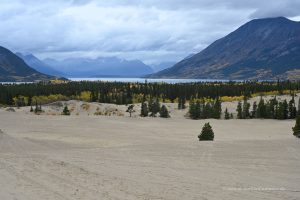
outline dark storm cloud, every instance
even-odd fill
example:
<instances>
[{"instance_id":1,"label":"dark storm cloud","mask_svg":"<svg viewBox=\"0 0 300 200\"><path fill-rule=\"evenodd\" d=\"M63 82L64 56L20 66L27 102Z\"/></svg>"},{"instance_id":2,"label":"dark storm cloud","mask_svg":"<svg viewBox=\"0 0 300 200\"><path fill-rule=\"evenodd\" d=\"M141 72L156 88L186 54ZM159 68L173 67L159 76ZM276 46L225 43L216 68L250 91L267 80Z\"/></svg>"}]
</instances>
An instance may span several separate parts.
<instances>
[{"instance_id":1,"label":"dark storm cloud","mask_svg":"<svg viewBox=\"0 0 300 200\"><path fill-rule=\"evenodd\" d=\"M165 60L178 60L193 52L198 52L215 40L227 34L249 20L254 18L282 16L299 19L300 0L288 0L266 1L217 0L213 1L201 0L114 0L107 1L85 0L54 0L50 1L34 0L0 0L0 31L1 45L16 51L31 52L44 57L53 56L57 57L84 56L94 57L101 56L116 56L133 59L141 59L147 62L157 62Z\"/></svg>"}]
</instances>

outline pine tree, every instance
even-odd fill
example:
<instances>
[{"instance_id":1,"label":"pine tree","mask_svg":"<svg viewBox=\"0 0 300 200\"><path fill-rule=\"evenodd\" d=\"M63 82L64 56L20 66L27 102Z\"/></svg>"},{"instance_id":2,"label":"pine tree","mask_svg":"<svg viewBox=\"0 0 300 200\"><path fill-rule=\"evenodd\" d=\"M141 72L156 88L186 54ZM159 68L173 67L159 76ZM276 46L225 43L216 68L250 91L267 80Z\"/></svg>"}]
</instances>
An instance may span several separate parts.
<instances>
[{"instance_id":1,"label":"pine tree","mask_svg":"<svg viewBox=\"0 0 300 200\"><path fill-rule=\"evenodd\" d=\"M237 107L236 112L237 110L237 117L238 119L242 119L243 118L242 111L242 104L239 100Z\"/></svg>"},{"instance_id":2,"label":"pine tree","mask_svg":"<svg viewBox=\"0 0 300 200\"><path fill-rule=\"evenodd\" d=\"M178 110L181 110L182 108L182 99L180 97L178 100Z\"/></svg>"},{"instance_id":3,"label":"pine tree","mask_svg":"<svg viewBox=\"0 0 300 200\"><path fill-rule=\"evenodd\" d=\"M186 99L184 98L182 98L181 105L181 109L186 109L186 105L185 105L186 103Z\"/></svg>"},{"instance_id":4,"label":"pine tree","mask_svg":"<svg viewBox=\"0 0 300 200\"><path fill-rule=\"evenodd\" d=\"M257 107L257 118L265 118L266 116L266 108L265 103L263 98L261 96L259 103Z\"/></svg>"},{"instance_id":5,"label":"pine tree","mask_svg":"<svg viewBox=\"0 0 300 200\"><path fill-rule=\"evenodd\" d=\"M284 114L283 112L284 119L288 119L288 112L289 114L288 109L288 105L287 100L284 100L283 103L283 110Z\"/></svg>"},{"instance_id":6,"label":"pine tree","mask_svg":"<svg viewBox=\"0 0 300 200\"><path fill-rule=\"evenodd\" d=\"M62 115L68 115L66 116L70 115L70 112L67 106L65 106L63 110Z\"/></svg>"},{"instance_id":7,"label":"pine tree","mask_svg":"<svg viewBox=\"0 0 300 200\"><path fill-rule=\"evenodd\" d=\"M203 109L203 117L200 118L205 119L207 119L211 118L213 113L213 109L210 103L206 103Z\"/></svg>"},{"instance_id":8,"label":"pine tree","mask_svg":"<svg viewBox=\"0 0 300 200\"><path fill-rule=\"evenodd\" d=\"M219 97L217 98L216 99L213 106L213 113L212 117L216 119L220 119L221 118L222 108L221 102L219 98Z\"/></svg>"},{"instance_id":9,"label":"pine tree","mask_svg":"<svg viewBox=\"0 0 300 200\"><path fill-rule=\"evenodd\" d=\"M213 141L214 139L214 133L212 129L212 128L209 123L205 123L205 125L204 125L200 134L201 135L198 135L199 142L200 141Z\"/></svg>"},{"instance_id":10,"label":"pine tree","mask_svg":"<svg viewBox=\"0 0 300 200\"><path fill-rule=\"evenodd\" d=\"M279 102L277 110L277 119L281 120L285 119L285 117L284 114L285 116L284 111L284 106L283 102Z\"/></svg>"},{"instance_id":11,"label":"pine tree","mask_svg":"<svg viewBox=\"0 0 300 200\"><path fill-rule=\"evenodd\" d=\"M39 105L38 107L38 102L36 100L35 105L34 113L35 112L36 113L40 112Z\"/></svg>"},{"instance_id":12,"label":"pine tree","mask_svg":"<svg viewBox=\"0 0 300 200\"><path fill-rule=\"evenodd\" d=\"M160 109L160 104L157 98L156 101L153 102L151 106L151 111L149 108L150 113L151 112L150 116L155 117L156 117L156 114L159 113Z\"/></svg>"},{"instance_id":13,"label":"pine tree","mask_svg":"<svg viewBox=\"0 0 300 200\"><path fill-rule=\"evenodd\" d=\"M181 97L179 97L178 102L178 108L179 110L184 109L186 108L185 104L186 102L185 98Z\"/></svg>"},{"instance_id":14,"label":"pine tree","mask_svg":"<svg viewBox=\"0 0 300 200\"><path fill-rule=\"evenodd\" d=\"M278 103L277 98L276 100L276 95L274 98L269 101L269 107L268 112L269 118L274 119L276 119L276 107Z\"/></svg>"},{"instance_id":15,"label":"pine tree","mask_svg":"<svg viewBox=\"0 0 300 200\"><path fill-rule=\"evenodd\" d=\"M189 106L189 114L190 118L195 119L196 119L196 105L194 101L192 100L191 99Z\"/></svg>"},{"instance_id":16,"label":"pine tree","mask_svg":"<svg viewBox=\"0 0 300 200\"><path fill-rule=\"evenodd\" d=\"M163 104L160 110L160 117L163 118L170 118L169 112L166 106L164 105Z\"/></svg>"},{"instance_id":17,"label":"pine tree","mask_svg":"<svg viewBox=\"0 0 300 200\"><path fill-rule=\"evenodd\" d=\"M292 128L293 132L293 135L297 137L300 137L300 115L297 115L295 126Z\"/></svg>"},{"instance_id":18,"label":"pine tree","mask_svg":"<svg viewBox=\"0 0 300 200\"><path fill-rule=\"evenodd\" d=\"M144 101L141 105L141 117L147 117L149 112L147 103L145 102Z\"/></svg>"},{"instance_id":19,"label":"pine tree","mask_svg":"<svg viewBox=\"0 0 300 200\"><path fill-rule=\"evenodd\" d=\"M246 119L250 117L250 113L249 108L250 110L250 105L247 100L245 96L243 107L242 116L243 119Z\"/></svg>"},{"instance_id":20,"label":"pine tree","mask_svg":"<svg viewBox=\"0 0 300 200\"><path fill-rule=\"evenodd\" d=\"M256 118L257 116L257 105L256 100L253 104L251 115L252 118Z\"/></svg>"},{"instance_id":21,"label":"pine tree","mask_svg":"<svg viewBox=\"0 0 300 200\"><path fill-rule=\"evenodd\" d=\"M132 113L135 112L134 107L134 105L129 105L126 111L127 112L131 115L129 116L132 117Z\"/></svg>"},{"instance_id":22,"label":"pine tree","mask_svg":"<svg viewBox=\"0 0 300 200\"><path fill-rule=\"evenodd\" d=\"M293 119L295 118L297 114L295 105L294 94L292 98L289 102L288 107L289 115L289 119Z\"/></svg>"},{"instance_id":23,"label":"pine tree","mask_svg":"<svg viewBox=\"0 0 300 200\"><path fill-rule=\"evenodd\" d=\"M224 113L225 117L225 121L226 120L230 119L230 115L227 108L226 108Z\"/></svg>"},{"instance_id":24,"label":"pine tree","mask_svg":"<svg viewBox=\"0 0 300 200\"><path fill-rule=\"evenodd\" d=\"M298 104L297 115L300 115L300 97L298 100Z\"/></svg>"}]
</instances>

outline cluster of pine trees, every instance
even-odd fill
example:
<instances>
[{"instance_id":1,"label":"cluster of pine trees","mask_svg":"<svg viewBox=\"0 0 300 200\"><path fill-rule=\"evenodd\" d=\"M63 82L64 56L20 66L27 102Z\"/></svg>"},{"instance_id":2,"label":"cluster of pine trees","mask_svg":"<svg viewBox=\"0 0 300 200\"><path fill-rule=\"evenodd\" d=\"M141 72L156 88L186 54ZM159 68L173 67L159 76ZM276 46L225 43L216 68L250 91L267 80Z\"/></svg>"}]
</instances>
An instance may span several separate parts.
<instances>
[{"instance_id":1,"label":"cluster of pine trees","mask_svg":"<svg viewBox=\"0 0 300 200\"><path fill-rule=\"evenodd\" d=\"M298 113L299 115L300 113L300 98L297 106L299 110L297 110L294 96L294 94L292 98L288 103L287 100L279 101L276 96L270 100L266 101L261 97L259 103L255 102L253 103L251 111L250 109L251 105L248 102L246 98L245 99L243 103L239 102L237 106L237 118L240 119L256 118L273 119L277 119L281 120L288 119L295 119Z\"/></svg>"},{"instance_id":2,"label":"cluster of pine trees","mask_svg":"<svg viewBox=\"0 0 300 200\"><path fill-rule=\"evenodd\" d=\"M141 107L141 112L140 116L142 117L146 117L150 116L151 117L155 117L159 114L160 117L165 118L169 118L170 116L169 112L166 106L164 105L161 106L158 100L158 99L154 100L150 100L149 103L145 102L146 101L142 102Z\"/></svg>"},{"instance_id":3,"label":"cluster of pine trees","mask_svg":"<svg viewBox=\"0 0 300 200\"><path fill-rule=\"evenodd\" d=\"M217 98L212 102L206 102L203 100L199 101L198 99L196 102L192 100L190 103L189 110L189 114L190 118L195 119L210 119L208 118L220 119L221 117L222 109L221 102L219 98Z\"/></svg>"},{"instance_id":4,"label":"cluster of pine trees","mask_svg":"<svg viewBox=\"0 0 300 200\"><path fill-rule=\"evenodd\" d=\"M95 102L121 104L141 103L143 95L148 100L157 98L162 102L170 102L181 101L179 108L181 108L185 101L189 101L193 99L197 99L206 98L213 99L224 96L232 97L239 96L245 96L249 97L253 94L269 92L275 91L280 94L288 90L292 92L300 90L300 81L296 82L287 81L269 82L256 82L252 81L240 82L209 82L187 83L168 84L166 83L134 83L112 82L92 82L84 81L80 82L70 82L58 84L52 83L11 84L0 84L0 104L9 105L15 105L14 98L20 97L18 104L21 106L26 105L31 105L33 96L42 96L59 95L63 98L75 99L84 92L89 95L85 100Z\"/></svg>"}]
</instances>

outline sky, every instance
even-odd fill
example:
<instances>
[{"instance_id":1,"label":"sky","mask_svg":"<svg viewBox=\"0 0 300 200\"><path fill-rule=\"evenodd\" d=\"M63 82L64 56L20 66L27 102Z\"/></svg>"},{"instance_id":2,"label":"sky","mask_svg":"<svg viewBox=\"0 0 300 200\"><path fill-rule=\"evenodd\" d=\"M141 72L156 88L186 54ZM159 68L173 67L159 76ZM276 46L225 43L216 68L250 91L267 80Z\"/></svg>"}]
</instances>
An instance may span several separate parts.
<instances>
[{"instance_id":1,"label":"sky","mask_svg":"<svg viewBox=\"0 0 300 200\"><path fill-rule=\"evenodd\" d=\"M191 54L199 52L216 40L226 35L252 19L283 16L296 21L300 21L300 0L223 0L96 0L0 0L0 45L10 49L15 52L32 53L43 59L48 58L62 59L72 57L87 57L91 58L115 56L129 60L138 59L148 64L156 64L167 61L178 61Z\"/></svg>"}]
</instances>

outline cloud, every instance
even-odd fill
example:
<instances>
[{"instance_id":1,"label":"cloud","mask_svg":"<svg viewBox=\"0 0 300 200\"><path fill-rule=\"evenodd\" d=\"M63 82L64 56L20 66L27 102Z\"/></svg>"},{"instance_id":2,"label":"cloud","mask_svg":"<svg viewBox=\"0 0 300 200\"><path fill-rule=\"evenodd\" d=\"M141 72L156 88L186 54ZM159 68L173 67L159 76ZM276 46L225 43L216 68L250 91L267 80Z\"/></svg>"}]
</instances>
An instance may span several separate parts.
<instances>
[{"instance_id":1,"label":"cloud","mask_svg":"<svg viewBox=\"0 0 300 200\"><path fill-rule=\"evenodd\" d=\"M278 0L271 3L259 0L248 1L234 0L217 0L213 1L199 0L166 0L162 1L156 0L113 0L107 1L85 0L54 0L50 1L34 0L0 0L0 44L15 51L31 52L41 57L56 57L61 58L77 56L83 57L114 56L133 59L140 59L148 63L155 63L170 60L179 60L191 53L198 52L215 40L224 36L252 18L283 16L298 19L298 10L300 10L300 4L298 0Z\"/></svg>"}]
</instances>

